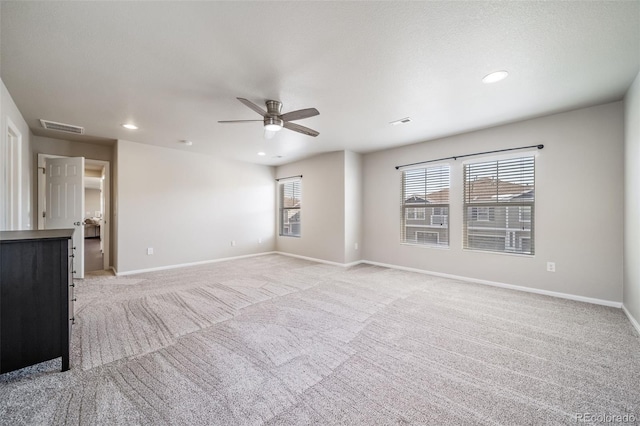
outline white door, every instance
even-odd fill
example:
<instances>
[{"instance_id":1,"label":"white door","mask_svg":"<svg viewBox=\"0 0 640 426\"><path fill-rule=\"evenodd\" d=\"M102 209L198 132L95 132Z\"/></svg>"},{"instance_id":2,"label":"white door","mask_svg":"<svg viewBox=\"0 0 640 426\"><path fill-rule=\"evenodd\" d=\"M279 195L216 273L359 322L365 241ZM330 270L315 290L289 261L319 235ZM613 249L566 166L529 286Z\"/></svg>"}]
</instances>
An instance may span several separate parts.
<instances>
[{"instance_id":1,"label":"white door","mask_svg":"<svg viewBox=\"0 0 640 426\"><path fill-rule=\"evenodd\" d=\"M83 223L84 213L84 157L74 158L47 158L46 163L46 200L45 229L66 229L71 228L75 229L73 236L75 277L76 278L84 278L84 227Z\"/></svg>"}]
</instances>

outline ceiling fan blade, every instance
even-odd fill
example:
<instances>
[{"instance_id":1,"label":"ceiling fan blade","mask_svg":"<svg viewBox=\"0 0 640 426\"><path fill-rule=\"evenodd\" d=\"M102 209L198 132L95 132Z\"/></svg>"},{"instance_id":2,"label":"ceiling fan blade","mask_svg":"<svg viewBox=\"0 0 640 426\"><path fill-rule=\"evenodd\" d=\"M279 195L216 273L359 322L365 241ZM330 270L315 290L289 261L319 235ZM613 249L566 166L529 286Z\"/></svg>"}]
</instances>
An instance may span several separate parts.
<instances>
[{"instance_id":1,"label":"ceiling fan blade","mask_svg":"<svg viewBox=\"0 0 640 426\"><path fill-rule=\"evenodd\" d=\"M267 116L267 112L261 107L248 100L244 98L236 98L246 106L253 110L262 116L265 117Z\"/></svg>"},{"instance_id":2,"label":"ceiling fan blade","mask_svg":"<svg viewBox=\"0 0 640 426\"><path fill-rule=\"evenodd\" d=\"M218 121L218 123L238 123L255 122L263 122L263 120L227 120L225 121Z\"/></svg>"},{"instance_id":3,"label":"ceiling fan blade","mask_svg":"<svg viewBox=\"0 0 640 426\"><path fill-rule=\"evenodd\" d=\"M285 121L293 121L307 118L319 115L319 111L314 108L307 108L286 113L281 115L280 118Z\"/></svg>"},{"instance_id":4,"label":"ceiling fan blade","mask_svg":"<svg viewBox=\"0 0 640 426\"><path fill-rule=\"evenodd\" d=\"M286 120L282 126L286 128L309 136L315 137L319 135L319 132L316 131L306 127L294 123L286 122Z\"/></svg>"}]
</instances>

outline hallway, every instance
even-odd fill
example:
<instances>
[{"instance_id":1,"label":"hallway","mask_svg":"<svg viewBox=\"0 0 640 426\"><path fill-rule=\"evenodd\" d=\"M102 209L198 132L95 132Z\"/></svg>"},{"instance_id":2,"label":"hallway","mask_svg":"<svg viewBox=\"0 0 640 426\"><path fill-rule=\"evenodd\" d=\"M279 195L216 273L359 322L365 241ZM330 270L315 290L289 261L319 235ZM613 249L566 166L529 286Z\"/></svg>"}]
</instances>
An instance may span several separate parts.
<instances>
[{"instance_id":1,"label":"hallway","mask_svg":"<svg viewBox=\"0 0 640 426\"><path fill-rule=\"evenodd\" d=\"M84 238L84 246L85 250L84 255L84 260L85 272L95 271L99 270L103 270L103 255L100 249L100 238Z\"/></svg>"}]
</instances>

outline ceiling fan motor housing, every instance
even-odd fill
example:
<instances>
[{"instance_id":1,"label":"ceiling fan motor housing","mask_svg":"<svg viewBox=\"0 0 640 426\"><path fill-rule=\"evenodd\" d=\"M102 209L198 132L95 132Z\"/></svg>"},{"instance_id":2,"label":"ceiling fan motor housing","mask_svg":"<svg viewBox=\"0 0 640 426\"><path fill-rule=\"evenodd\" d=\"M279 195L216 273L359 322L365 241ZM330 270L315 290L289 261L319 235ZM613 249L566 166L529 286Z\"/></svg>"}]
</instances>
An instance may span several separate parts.
<instances>
[{"instance_id":1,"label":"ceiling fan motor housing","mask_svg":"<svg viewBox=\"0 0 640 426\"><path fill-rule=\"evenodd\" d=\"M272 116L277 116L281 115L282 105L282 103L278 101L271 100L267 100L266 102L267 110L267 115Z\"/></svg>"},{"instance_id":2,"label":"ceiling fan motor housing","mask_svg":"<svg viewBox=\"0 0 640 426\"><path fill-rule=\"evenodd\" d=\"M264 125L267 129L268 130L275 130L274 126L278 126L278 130L283 127L284 123L285 122L281 119L277 117L265 117L264 120Z\"/></svg>"}]
</instances>

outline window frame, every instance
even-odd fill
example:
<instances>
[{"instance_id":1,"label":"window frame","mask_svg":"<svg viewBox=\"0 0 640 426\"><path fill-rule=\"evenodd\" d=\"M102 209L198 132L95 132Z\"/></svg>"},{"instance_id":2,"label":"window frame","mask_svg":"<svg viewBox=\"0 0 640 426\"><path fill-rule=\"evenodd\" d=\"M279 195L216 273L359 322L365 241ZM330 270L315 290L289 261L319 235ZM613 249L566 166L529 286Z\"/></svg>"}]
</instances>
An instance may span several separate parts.
<instances>
[{"instance_id":1,"label":"window frame","mask_svg":"<svg viewBox=\"0 0 640 426\"><path fill-rule=\"evenodd\" d=\"M302 202L302 178L292 178L287 180L278 181L278 233L280 237L287 237L300 238L302 234L301 232L302 224L302 210L301 206ZM293 199L295 202L296 188L297 183L298 202L292 206L285 206L285 195L287 185L291 185L291 192L293 195ZM284 221L285 213L289 219L297 214L299 218L297 222ZM297 224L298 233L291 232L295 224ZM290 225L289 230L285 232L286 225ZM291 214L289 213L295 210L295 213Z\"/></svg>"},{"instance_id":2,"label":"window frame","mask_svg":"<svg viewBox=\"0 0 640 426\"><path fill-rule=\"evenodd\" d=\"M530 153L522 155L464 162L462 170L463 190L463 230L463 250L530 256L535 256L535 177L536 155ZM488 238L498 241L503 238L504 244L490 245ZM523 240L529 240L527 244L523 244ZM525 208L529 211L525 214Z\"/></svg>"},{"instance_id":3,"label":"window frame","mask_svg":"<svg viewBox=\"0 0 640 426\"><path fill-rule=\"evenodd\" d=\"M430 166L402 170L401 181L401 195L400 212L401 218L400 243L426 247L443 248L450 248L450 200L451 178L451 167L449 163L442 163ZM436 234L435 243L420 241L417 234ZM445 219L434 224L433 219L433 213L436 209L440 209L440 217ZM429 196L441 192L435 202L428 200ZM444 197L444 190L450 191Z\"/></svg>"}]
</instances>

